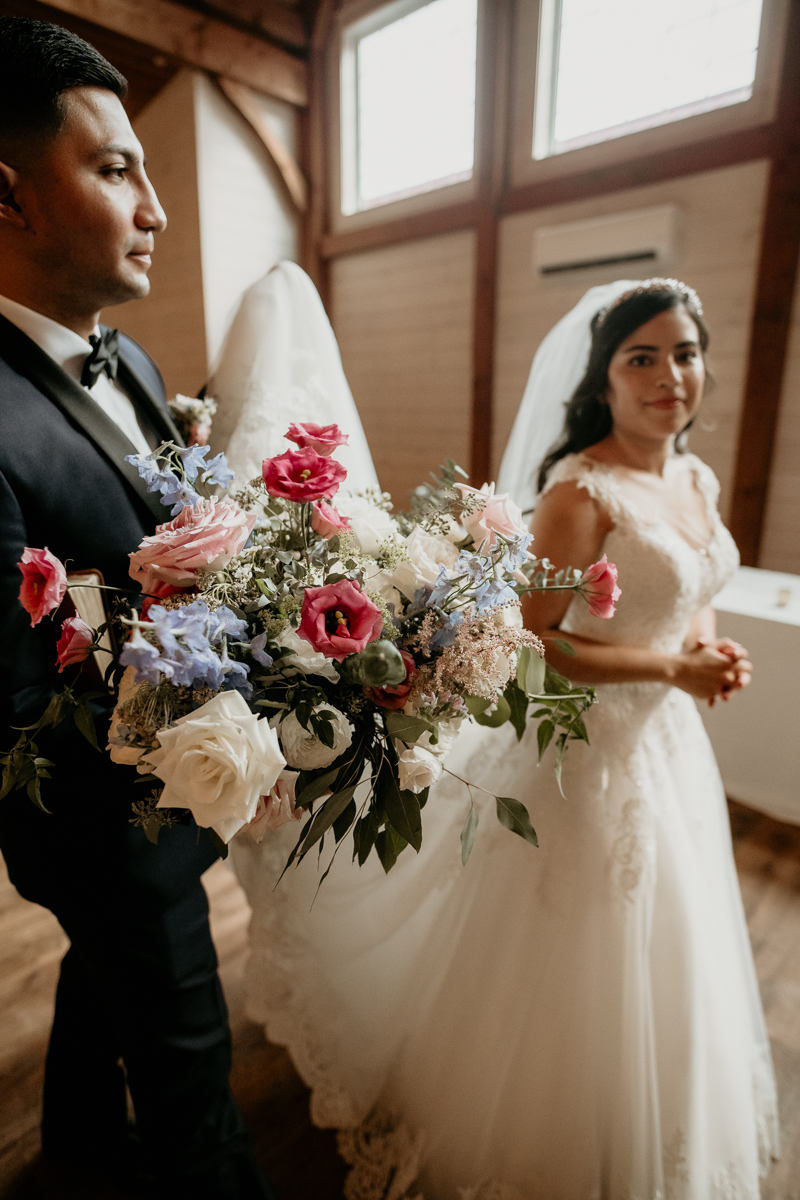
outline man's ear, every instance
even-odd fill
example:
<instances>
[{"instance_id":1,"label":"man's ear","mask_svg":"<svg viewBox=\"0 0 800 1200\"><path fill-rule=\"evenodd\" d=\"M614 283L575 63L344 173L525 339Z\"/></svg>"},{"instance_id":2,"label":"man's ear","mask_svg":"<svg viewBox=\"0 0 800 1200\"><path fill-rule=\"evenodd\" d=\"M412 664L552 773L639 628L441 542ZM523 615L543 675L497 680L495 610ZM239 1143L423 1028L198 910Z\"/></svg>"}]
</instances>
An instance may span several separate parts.
<instances>
[{"instance_id":1,"label":"man's ear","mask_svg":"<svg viewBox=\"0 0 800 1200\"><path fill-rule=\"evenodd\" d=\"M15 169L0 161L0 222L8 223L20 228L27 228L27 222L15 197L14 191L18 182L18 174Z\"/></svg>"}]
</instances>

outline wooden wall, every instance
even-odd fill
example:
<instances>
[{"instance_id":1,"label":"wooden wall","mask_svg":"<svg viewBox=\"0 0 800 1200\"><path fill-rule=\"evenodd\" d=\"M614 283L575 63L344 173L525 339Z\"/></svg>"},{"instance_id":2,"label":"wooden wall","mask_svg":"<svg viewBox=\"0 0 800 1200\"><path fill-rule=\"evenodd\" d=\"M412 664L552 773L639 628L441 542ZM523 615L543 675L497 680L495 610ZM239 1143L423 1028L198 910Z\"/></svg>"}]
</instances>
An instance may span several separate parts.
<instances>
[{"instance_id":1,"label":"wooden wall","mask_svg":"<svg viewBox=\"0 0 800 1200\"><path fill-rule=\"evenodd\" d=\"M474 264L474 234L458 232L343 257L333 263L332 280L333 319L346 373L356 399L382 487L391 492L397 504L406 508L409 492L448 456L468 466L470 450L472 279Z\"/></svg>"},{"instance_id":2,"label":"wooden wall","mask_svg":"<svg viewBox=\"0 0 800 1200\"><path fill-rule=\"evenodd\" d=\"M800 280L798 280L792 311L792 322L768 497L764 535L759 564L765 568L800 575Z\"/></svg>"}]
</instances>

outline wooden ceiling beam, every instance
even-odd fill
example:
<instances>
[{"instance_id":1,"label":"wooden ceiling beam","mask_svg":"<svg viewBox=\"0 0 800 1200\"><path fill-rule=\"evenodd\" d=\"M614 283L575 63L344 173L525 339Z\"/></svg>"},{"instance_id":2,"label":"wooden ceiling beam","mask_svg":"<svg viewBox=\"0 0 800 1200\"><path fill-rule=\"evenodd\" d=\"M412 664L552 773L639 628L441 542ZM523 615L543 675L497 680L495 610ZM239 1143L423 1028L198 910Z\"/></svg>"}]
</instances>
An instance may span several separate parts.
<instances>
[{"instance_id":1,"label":"wooden ceiling beam","mask_svg":"<svg viewBox=\"0 0 800 1200\"><path fill-rule=\"evenodd\" d=\"M297 10L288 8L274 0L181 0L186 6L213 16L217 16L224 21L230 19L241 28L260 32L296 50L307 51L309 41L303 17Z\"/></svg>"},{"instance_id":2,"label":"wooden ceiling beam","mask_svg":"<svg viewBox=\"0 0 800 1200\"><path fill-rule=\"evenodd\" d=\"M308 207L308 185L296 160L280 138L270 127L260 111L257 98L253 90L240 83L219 76L216 81L224 94L251 127L267 151L279 173L290 197L298 213L304 214Z\"/></svg>"},{"instance_id":3,"label":"wooden ceiling beam","mask_svg":"<svg viewBox=\"0 0 800 1200\"><path fill-rule=\"evenodd\" d=\"M150 46L189 65L222 75L302 108L307 104L306 66L304 62L283 50L214 18L205 16L167 0L47 0L53 7Z\"/></svg>"}]
</instances>

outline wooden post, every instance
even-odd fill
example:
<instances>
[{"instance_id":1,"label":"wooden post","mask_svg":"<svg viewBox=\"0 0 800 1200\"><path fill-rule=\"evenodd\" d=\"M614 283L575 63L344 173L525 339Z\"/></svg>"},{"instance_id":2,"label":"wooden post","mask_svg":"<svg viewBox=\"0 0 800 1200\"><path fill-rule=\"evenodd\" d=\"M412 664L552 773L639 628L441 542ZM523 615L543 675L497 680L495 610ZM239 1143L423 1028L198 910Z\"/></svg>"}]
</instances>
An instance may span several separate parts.
<instances>
[{"instance_id":1,"label":"wooden post","mask_svg":"<svg viewBox=\"0 0 800 1200\"><path fill-rule=\"evenodd\" d=\"M775 435L785 367L800 248L800 32L800 1L792 0L784 56L778 116L778 148L772 161L765 207L744 399L740 423L730 522L730 526L744 565L757 567L764 522Z\"/></svg>"},{"instance_id":2,"label":"wooden post","mask_svg":"<svg viewBox=\"0 0 800 1200\"><path fill-rule=\"evenodd\" d=\"M303 267L315 284L330 316L329 262L321 255L322 243L328 227L328 191L326 107L328 46L333 24L334 0L321 0L316 15L312 37L308 76L309 90L309 101L304 130L305 168L310 187L308 208L303 222L301 258Z\"/></svg>"}]
</instances>

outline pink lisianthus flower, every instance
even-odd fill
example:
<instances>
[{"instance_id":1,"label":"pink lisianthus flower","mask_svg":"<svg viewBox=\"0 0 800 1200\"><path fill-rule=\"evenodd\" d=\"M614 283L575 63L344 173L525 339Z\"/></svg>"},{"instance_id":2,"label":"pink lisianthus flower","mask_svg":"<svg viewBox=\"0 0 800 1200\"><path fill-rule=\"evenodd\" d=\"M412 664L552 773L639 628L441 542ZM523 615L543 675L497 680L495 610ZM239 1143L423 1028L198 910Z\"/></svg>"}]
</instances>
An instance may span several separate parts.
<instances>
[{"instance_id":1,"label":"pink lisianthus flower","mask_svg":"<svg viewBox=\"0 0 800 1200\"><path fill-rule=\"evenodd\" d=\"M62 625L61 635L56 646L59 673L63 672L65 668L84 661L89 657L94 639L94 630L78 616L66 618Z\"/></svg>"},{"instance_id":2,"label":"pink lisianthus flower","mask_svg":"<svg viewBox=\"0 0 800 1200\"><path fill-rule=\"evenodd\" d=\"M336 424L323 426L313 423L292 423L285 436L289 440L295 442L299 448L313 448L320 456L329 457L339 445L348 445L348 435L343 434Z\"/></svg>"},{"instance_id":3,"label":"pink lisianthus flower","mask_svg":"<svg viewBox=\"0 0 800 1200\"><path fill-rule=\"evenodd\" d=\"M23 576L19 594L19 600L25 610L31 617L31 627L35 626L47 615L59 607L67 590L67 576L64 566L46 547L42 549L26 547L18 566Z\"/></svg>"},{"instance_id":4,"label":"pink lisianthus flower","mask_svg":"<svg viewBox=\"0 0 800 1200\"><path fill-rule=\"evenodd\" d=\"M616 565L608 562L605 553L600 561L589 566L581 578L580 590L587 600L592 615L599 618L608 619L614 616L615 605L621 595L621 591L617 584L618 573Z\"/></svg>"},{"instance_id":5,"label":"pink lisianthus flower","mask_svg":"<svg viewBox=\"0 0 800 1200\"><path fill-rule=\"evenodd\" d=\"M329 658L341 661L350 655L362 651L366 645L379 637L383 628L383 617L379 609L352 580L346 579L332 585L306 589L298 632L320 653Z\"/></svg>"},{"instance_id":6,"label":"pink lisianthus flower","mask_svg":"<svg viewBox=\"0 0 800 1200\"><path fill-rule=\"evenodd\" d=\"M274 830L291 821L300 821L306 813L306 808L296 809L296 782L300 772L289 770L283 770L268 794L259 798L255 815L250 822L243 827L257 843L260 843L268 830Z\"/></svg>"},{"instance_id":7,"label":"pink lisianthus flower","mask_svg":"<svg viewBox=\"0 0 800 1200\"><path fill-rule=\"evenodd\" d=\"M308 447L293 451L289 451L270 459L265 459L262 465L262 474L267 492L271 495L299 503L304 503L332 497L346 477L347 472L341 464L317 453L315 449Z\"/></svg>"},{"instance_id":8,"label":"pink lisianthus flower","mask_svg":"<svg viewBox=\"0 0 800 1200\"><path fill-rule=\"evenodd\" d=\"M343 531L351 528L350 520L341 514L333 507L322 500L313 503L312 508L311 523L313 530L326 540L336 536Z\"/></svg>"},{"instance_id":9,"label":"pink lisianthus flower","mask_svg":"<svg viewBox=\"0 0 800 1200\"><path fill-rule=\"evenodd\" d=\"M458 519L479 547L483 542L488 548L494 545L498 534L507 540L512 541L528 533L521 510L507 494L494 495L495 484L485 484L480 490L458 483L454 485L459 491L463 501L471 507L471 511L461 514Z\"/></svg>"},{"instance_id":10,"label":"pink lisianthus flower","mask_svg":"<svg viewBox=\"0 0 800 1200\"><path fill-rule=\"evenodd\" d=\"M397 686L364 688L364 693L368 699L377 705L388 710L395 710L403 708L412 689L417 670L413 657L406 650L400 650L401 655L406 668L406 679Z\"/></svg>"},{"instance_id":11,"label":"pink lisianthus flower","mask_svg":"<svg viewBox=\"0 0 800 1200\"><path fill-rule=\"evenodd\" d=\"M154 534L143 539L137 551L130 555L129 575L141 585L143 591L161 596L165 595L164 584L179 589L187 589L196 583L198 572L219 570L242 550L255 523L256 517L240 508L226 496L223 500L201 498L194 507L188 505L170 522L158 526Z\"/></svg>"}]
</instances>

